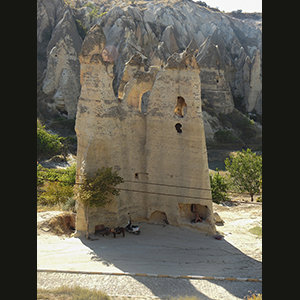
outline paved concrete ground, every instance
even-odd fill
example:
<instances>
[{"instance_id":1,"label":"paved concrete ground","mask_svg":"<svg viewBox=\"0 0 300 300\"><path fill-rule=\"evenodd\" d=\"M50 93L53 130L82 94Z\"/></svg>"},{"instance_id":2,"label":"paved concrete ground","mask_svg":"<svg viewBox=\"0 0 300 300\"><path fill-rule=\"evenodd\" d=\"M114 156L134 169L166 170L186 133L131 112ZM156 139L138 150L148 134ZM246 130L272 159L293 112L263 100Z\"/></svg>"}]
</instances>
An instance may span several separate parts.
<instances>
[{"instance_id":1,"label":"paved concrete ground","mask_svg":"<svg viewBox=\"0 0 300 300\"><path fill-rule=\"evenodd\" d=\"M224 216L225 225L217 227L224 232L225 237L220 240L192 229L140 223L141 234L137 236L126 233L125 238L118 234L115 240L112 236L102 237L95 241L84 239L60 237L39 230L37 240L37 267L42 269L60 269L86 271L119 272L182 275L198 275L220 277L235 277L262 278L261 247L261 239L249 233L248 229L256 224L261 218L261 208L253 205L249 206L243 205L237 211L232 208L222 208L220 214ZM248 291L262 293L262 282L249 282L163 278L81 274L49 273L38 272L37 277L38 288L51 288L63 285L79 285L90 288L96 288L102 290L110 295L126 295L137 296L137 299L150 299L155 296L161 299L167 296L179 296L190 295L196 296L200 299L242 299L247 295ZM252 220L250 224L248 220Z\"/></svg>"},{"instance_id":2,"label":"paved concrete ground","mask_svg":"<svg viewBox=\"0 0 300 300\"><path fill-rule=\"evenodd\" d=\"M141 234L137 236L126 233L124 239L120 234L115 238L111 236L101 237L96 241L74 238L64 238L52 235L46 235L38 236L37 245L37 268L105 271L118 272L167 274L178 275L195 275L254 278L261 278L261 262L246 255L224 239L216 240L210 235L206 235L196 230L180 228L168 225L164 227L160 225L153 225L141 223Z\"/></svg>"}]
</instances>

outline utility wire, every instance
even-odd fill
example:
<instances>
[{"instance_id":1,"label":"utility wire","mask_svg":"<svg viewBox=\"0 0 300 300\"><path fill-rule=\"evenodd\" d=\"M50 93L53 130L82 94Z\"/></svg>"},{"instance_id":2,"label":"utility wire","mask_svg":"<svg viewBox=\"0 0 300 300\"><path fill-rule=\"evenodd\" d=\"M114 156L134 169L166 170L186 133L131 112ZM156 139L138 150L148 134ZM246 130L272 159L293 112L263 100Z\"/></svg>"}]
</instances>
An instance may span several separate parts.
<instances>
[{"instance_id":1,"label":"utility wire","mask_svg":"<svg viewBox=\"0 0 300 300\"><path fill-rule=\"evenodd\" d=\"M140 193L157 195L170 196L175 197L192 199L203 200L208 200L212 201L215 200L221 202L224 200L216 199L207 198L190 196L172 194L166 193L155 192L136 190L120 188L115 187L115 189L122 191L135 192ZM66 181L54 180L49 179L37 178L40 179L52 182L60 182L75 185L81 185L84 183L71 183ZM225 200L228 201L233 202L230 200ZM256 203L251 203L254 204L258 204Z\"/></svg>"},{"instance_id":2,"label":"utility wire","mask_svg":"<svg viewBox=\"0 0 300 300\"><path fill-rule=\"evenodd\" d=\"M152 185L164 186L171 187L182 188L198 190L206 190L210 191L211 189L202 188L190 187L174 185L162 184L156 183L144 182L128 180L124 180L124 182L127 182L138 183Z\"/></svg>"},{"instance_id":3,"label":"utility wire","mask_svg":"<svg viewBox=\"0 0 300 300\"><path fill-rule=\"evenodd\" d=\"M203 190L210 191L211 189L202 188L190 187L174 185L162 184L157 183L145 182L129 180L124 180L124 182L127 182L144 184L158 186L172 187L188 189L193 190ZM249 194L245 192L227 191L229 193L241 195L247 195ZM54 181L65 183L74 184L74 183L67 182L65 181L53 180L41 178L38 178L38 179L51 181L55 182ZM47 172L46 170L38 170L40 171ZM62 173L53 171L51 171L60 174ZM79 185L82 183L76 183L75 184Z\"/></svg>"}]
</instances>

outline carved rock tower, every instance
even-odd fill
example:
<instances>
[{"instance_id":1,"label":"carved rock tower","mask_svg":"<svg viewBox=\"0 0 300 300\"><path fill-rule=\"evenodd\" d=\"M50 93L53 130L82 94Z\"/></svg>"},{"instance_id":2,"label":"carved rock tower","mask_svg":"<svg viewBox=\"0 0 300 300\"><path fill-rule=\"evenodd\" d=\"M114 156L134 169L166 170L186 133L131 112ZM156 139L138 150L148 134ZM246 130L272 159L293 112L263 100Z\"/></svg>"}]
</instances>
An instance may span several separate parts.
<instances>
[{"instance_id":1,"label":"carved rock tower","mask_svg":"<svg viewBox=\"0 0 300 300\"><path fill-rule=\"evenodd\" d=\"M77 182L80 182L82 173L91 174L103 166L111 166L125 179L119 196L103 208L90 208L90 232L94 234L94 226L101 224L110 227L125 226L130 211L132 221L160 222L166 219L171 225L182 226L191 226L210 233L215 233L205 138L201 107L201 96L200 69L195 57L195 51L189 45L183 53L170 55L166 66L152 66L145 72L141 54L133 55L125 66L117 98L112 89L113 73L113 63L104 53L106 39L101 27L95 24L90 30L83 43L81 53L79 57L81 65L81 95L79 99L75 129L78 140L77 163ZM83 206L79 202L76 226L77 236L85 234L86 224ZM205 221L191 225L190 220L195 218L197 212Z\"/></svg>"}]
</instances>

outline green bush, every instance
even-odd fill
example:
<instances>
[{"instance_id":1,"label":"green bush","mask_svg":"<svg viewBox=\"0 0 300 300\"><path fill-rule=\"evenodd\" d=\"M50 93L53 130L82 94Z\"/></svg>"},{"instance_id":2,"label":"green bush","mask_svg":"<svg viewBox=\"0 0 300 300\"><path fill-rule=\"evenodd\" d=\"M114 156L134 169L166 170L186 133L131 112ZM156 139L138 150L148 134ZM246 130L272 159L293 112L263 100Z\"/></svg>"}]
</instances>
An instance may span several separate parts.
<instances>
[{"instance_id":1,"label":"green bush","mask_svg":"<svg viewBox=\"0 0 300 300\"><path fill-rule=\"evenodd\" d=\"M76 203L76 199L74 197L70 197L65 203L62 208L65 211L71 211L75 213L76 212L75 207Z\"/></svg>"},{"instance_id":2,"label":"green bush","mask_svg":"<svg viewBox=\"0 0 300 300\"><path fill-rule=\"evenodd\" d=\"M238 192L248 192L253 202L253 196L261 191L262 185L262 156L258 155L252 151L248 148L247 150L237 151L236 155L230 155L230 158L226 158L225 163L225 168L229 173L230 179L233 185L234 185Z\"/></svg>"},{"instance_id":3,"label":"green bush","mask_svg":"<svg viewBox=\"0 0 300 300\"><path fill-rule=\"evenodd\" d=\"M61 142L61 138L57 136L59 135L49 133L45 130L45 126L43 126L38 123L37 124L37 154L38 156L43 155L54 155L56 154L61 150L63 146Z\"/></svg>"},{"instance_id":4,"label":"green bush","mask_svg":"<svg viewBox=\"0 0 300 300\"><path fill-rule=\"evenodd\" d=\"M227 194L228 186L228 185L224 177L219 174L219 171L217 167L216 169L216 173L212 174L209 174L211 187L212 198L214 202L219 203L222 201L230 200Z\"/></svg>"},{"instance_id":5,"label":"green bush","mask_svg":"<svg viewBox=\"0 0 300 300\"><path fill-rule=\"evenodd\" d=\"M237 138L233 135L231 131L227 130L217 130L219 131L215 132L214 136L217 141L221 143L235 143L237 140Z\"/></svg>"},{"instance_id":6,"label":"green bush","mask_svg":"<svg viewBox=\"0 0 300 300\"><path fill-rule=\"evenodd\" d=\"M41 167L43 166L39 164L37 167L37 174L38 180L42 185L45 181L49 180L54 181L65 181L60 184L65 185L73 185L75 184L76 170L76 163L65 169L57 169L47 168Z\"/></svg>"},{"instance_id":7,"label":"green bush","mask_svg":"<svg viewBox=\"0 0 300 300\"><path fill-rule=\"evenodd\" d=\"M57 204L69 204L65 207L71 208L71 200L69 200L74 194L74 188L76 173L76 164L73 165L65 169L52 169L44 168L40 165L38 165L37 170L37 200L40 205L47 205L51 206Z\"/></svg>"},{"instance_id":8,"label":"green bush","mask_svg":"<svg viewBox=\"0 0 300 300\"><path fill-rule=\"evenodd\" d=\"M75 20L75 22L78 33L82 39L83 41L85 37L87 32L87 29L82 23L79 19L74 18Z\"/></svg>"},{"instance_id":9,"label":"green bush","mask_svg":"<svg viewBox=\"0 0 300 300\"><path fill-rule=\"evenodd\" d=\"M42 189L42 191L39 196L38 203L44 205L50 205L50 206L61 203L65 204L67 200L72 196L73 196L73 186L69 185L63 185L59 182L54 182L50 181L52 182L46 182Z\"/></svg>"}]
</instances>

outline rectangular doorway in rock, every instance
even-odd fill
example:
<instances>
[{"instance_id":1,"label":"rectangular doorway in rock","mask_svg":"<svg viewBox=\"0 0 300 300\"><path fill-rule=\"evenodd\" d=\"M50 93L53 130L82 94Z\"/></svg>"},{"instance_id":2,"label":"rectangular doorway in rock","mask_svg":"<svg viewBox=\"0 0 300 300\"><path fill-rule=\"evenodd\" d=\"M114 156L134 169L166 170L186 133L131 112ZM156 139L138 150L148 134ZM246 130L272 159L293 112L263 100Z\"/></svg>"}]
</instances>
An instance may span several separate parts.
<instances>
[{"instance_id":1,"label":"rectangular doorway in rock","mask_svg":"<svg viewBox=\"0 0 300 300\"><path fill-rule=\"evenodd\" d=\"M179 208L179 213L182 221L185 222L190 222L194 219L195 219L197 214L199 214L200 217L203 221L207 219L211 213L210 209L205 205L197 204L192 204L180 203L178 204Z\"/></svg>"}]
</instances>

